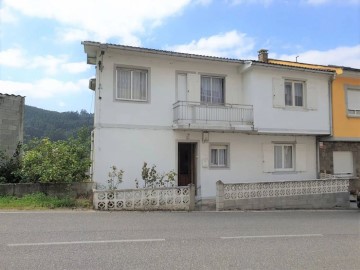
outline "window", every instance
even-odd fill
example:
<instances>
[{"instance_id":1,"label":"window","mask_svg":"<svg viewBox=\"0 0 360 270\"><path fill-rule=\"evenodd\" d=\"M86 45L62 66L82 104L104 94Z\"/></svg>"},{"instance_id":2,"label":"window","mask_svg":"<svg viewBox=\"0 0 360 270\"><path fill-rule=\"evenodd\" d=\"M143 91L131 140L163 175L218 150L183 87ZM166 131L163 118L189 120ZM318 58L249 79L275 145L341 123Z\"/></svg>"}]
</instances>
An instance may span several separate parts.
<instances>
[{"instance_id":1,"label":"window","mask_svg":"<svg viewBox=\"0 0 360 270\"><path fill-rule=\"evenodd\" d=\"M148 70L133 69L121 68L116 68L116 99L127 100L142 101L146 101L147 99L148 83L147 78Z\"/></svg>"},{"instance_id":2,"label":"window","mask_svg":"<svg viewBox=\"0 0 360 270\"><path fill-rule=\"evenodd\" d=\"M360 88L351 87L347 87L346 89L347 107L347 114L350 116L356 116L360 117Z\"/></svg>"},{"instance_id":3,"label":"window","mask_svg":"<svg viewBox=\"0 0 360 270\"><path fill-rule=\"evenodd\" d=\"M210 148L210 157L211 155L210 166L213 167L228 167L228 146L226 145L212 145Z\"/></svg>"},{"instance_id":4,"label":"window","mask_svg":"<svg viewBox=\"0 0 360 270\"><path fill-rule=\"evenodd\" d=\"M280 143L263 144L263 172L272 172L276 173L281 172L291 173L295 171L298 172L303 172L307 171L307 165L308 161L307 152L307 145L294 142L285 143L279 142Z\"/></svg>"},{"instance_id":5,"label":"window","mask_svg":"<svg viewBox=\"0 0 360 270\"><path fill-rule=\"evenodd\" d=\"M274 166L275 170L293 170L294 166L293 161L293 145L287 145L277 144L275 145L274 146Z\"/></svg>"},{"instance_id":6,"label":"window","mask_svg":"<svg viewBox=\"0 0 360 270\"><path fill-rule=\"evenodd\" d=\"M298 81L292 81L286 80L285 83L285 106L290 106L303 107L304 105L304 82Z\"/></svg>"},{"instance_id":7,"label":"window","mask_svg":"<svg viewBox=\"0 0 360 270\"><path fill-rule=\"evenodd\" d=\"M219 104L223 104L224 102L224 78L220 77L202 76L201 79L201 103Z\"/></svg>"}]
</instances>

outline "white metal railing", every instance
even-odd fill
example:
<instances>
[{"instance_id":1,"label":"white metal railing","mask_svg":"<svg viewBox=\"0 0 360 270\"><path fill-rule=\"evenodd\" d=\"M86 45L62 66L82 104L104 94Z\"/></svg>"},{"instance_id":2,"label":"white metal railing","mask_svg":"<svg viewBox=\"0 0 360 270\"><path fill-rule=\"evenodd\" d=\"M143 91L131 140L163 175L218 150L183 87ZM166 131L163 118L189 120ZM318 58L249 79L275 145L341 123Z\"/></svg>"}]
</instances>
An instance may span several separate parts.
<instances>
[{"instance_id":1,"label":"white metal railing","mask_svg":"<svg viewBox=\"0 0 360 270\"><path fill-rule=\"evenodd\" d=\"M252 105L228 104L204 104L199 102L179 101L173 104L174 123L191 124L215 124L242 125L253 125L253 109Z\"/></svg>"}]
</instances>

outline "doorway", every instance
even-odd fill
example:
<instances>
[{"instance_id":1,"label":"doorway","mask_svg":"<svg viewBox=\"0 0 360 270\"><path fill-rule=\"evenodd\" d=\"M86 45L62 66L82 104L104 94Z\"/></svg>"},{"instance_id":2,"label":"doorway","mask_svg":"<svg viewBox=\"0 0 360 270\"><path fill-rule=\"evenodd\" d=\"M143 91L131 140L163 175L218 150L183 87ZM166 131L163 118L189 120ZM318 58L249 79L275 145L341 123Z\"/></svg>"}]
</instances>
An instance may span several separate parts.
<instances>
[{"instance_id":1,"label":"doorway","mask_svg":"<svg viewBox=\"0 0 360 270\"><path fill-rule=\"evenodd\" d=\"M178 186L186 186L190 184L194 184L196 187L196 151L197 143L178 143Z\"/></svg>"}]
</instances>

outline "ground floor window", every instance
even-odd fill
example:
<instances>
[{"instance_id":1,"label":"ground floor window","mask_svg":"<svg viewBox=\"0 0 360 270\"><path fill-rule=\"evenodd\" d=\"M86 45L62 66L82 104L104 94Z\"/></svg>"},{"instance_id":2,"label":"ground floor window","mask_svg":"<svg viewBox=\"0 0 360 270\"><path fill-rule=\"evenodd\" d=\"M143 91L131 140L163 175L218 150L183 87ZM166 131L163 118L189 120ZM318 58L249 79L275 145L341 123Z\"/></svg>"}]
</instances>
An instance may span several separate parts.
<instances>
[{"instance_id":1,"label":"ground floor window","mask_svg":"<svg viewBox=\"0 0 360 270\"><path fill-rule=\"evenodd\" d=\"M263 172L301 172L306 171L307 163L307 145L303 144L295 143L286 143L278 142L280 143L273 142L275 143L267 144L263 144Z\"/></svg>"},{"instance_id":2,"label":"ground floor window","mask_svg":"<svg viewBox=\"0 0 360 270\"><path fill-rule=\"evenodd\" d=\"M274 166L275 170L293 170L294 166L293 161L293 145L274 144Z\"/></svg>"},{"instance_id":3,"label":"ground floor window","mask_svg":"<svg viewBox=\"0 0 360 270\"><path fill-rule=\"evenodd\" d=\"M210 148L210 166L213 167L228 167L229 163L228 162L228 155L229 149L228 145L211 145Z\"/></svg>"}]
</instances>

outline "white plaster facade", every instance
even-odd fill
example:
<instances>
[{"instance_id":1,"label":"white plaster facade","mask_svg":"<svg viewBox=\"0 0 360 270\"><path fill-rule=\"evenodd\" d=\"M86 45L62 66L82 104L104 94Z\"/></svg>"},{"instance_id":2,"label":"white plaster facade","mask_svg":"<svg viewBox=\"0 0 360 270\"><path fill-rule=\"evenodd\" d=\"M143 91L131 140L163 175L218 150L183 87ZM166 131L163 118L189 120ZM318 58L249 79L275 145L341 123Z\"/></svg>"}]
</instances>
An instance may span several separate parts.
<instances>
[{"instance_id":1,"label":"white plaster facade","mask_svg":"<svg viewBox=\"0 0 360 270\"><path fill-rule=\"evenodd\" d=\"M196 186L197 197L201 199L214 198L216 193L216 181L221 180L226 183L315 179L317 175L317 156L316 135L330 134L329 95L329 83L333 73L261 63L257 61L246 61L201 56L90 42L83 42L88 59L88 63L96 65L95 113L93 147L93 163L92 170L93 180L100 183L106 183L110 166L115 165L124 170L124 182L120 188L133 188L135 184L134 179L141 179L141 168L144 161L156 165L159 171L175 170L179 174L180 158L179 151L181 143L192 144L191 180ZM147 73L147 101L125 101L116 98L116 67L145 70ZM228 109L203 106L200 101L200 76L216 76L224 78L224 100ZM286 107L276 95L280 95L276 87L283 79L300 80L304 83L304 105L300 108ZM274 169L274 144L292 145L292 170L280 171ZM210 163L211 155L210 147L220 145L227 148L227 166L213 168ZM174 120L175 114L173 105L179 100L196 103L183 107L192 112L191 119L184 122ZM243 107L234 111L235 105L230 104L244 104L248 113L246 122L237 122L242 117L232 116L233 112L242 113ZM196 121L204 111L211 114L216 109L218 119ZM186 75L186 93L180 91L179 74Z\"/></svg>"}]
</instances>

